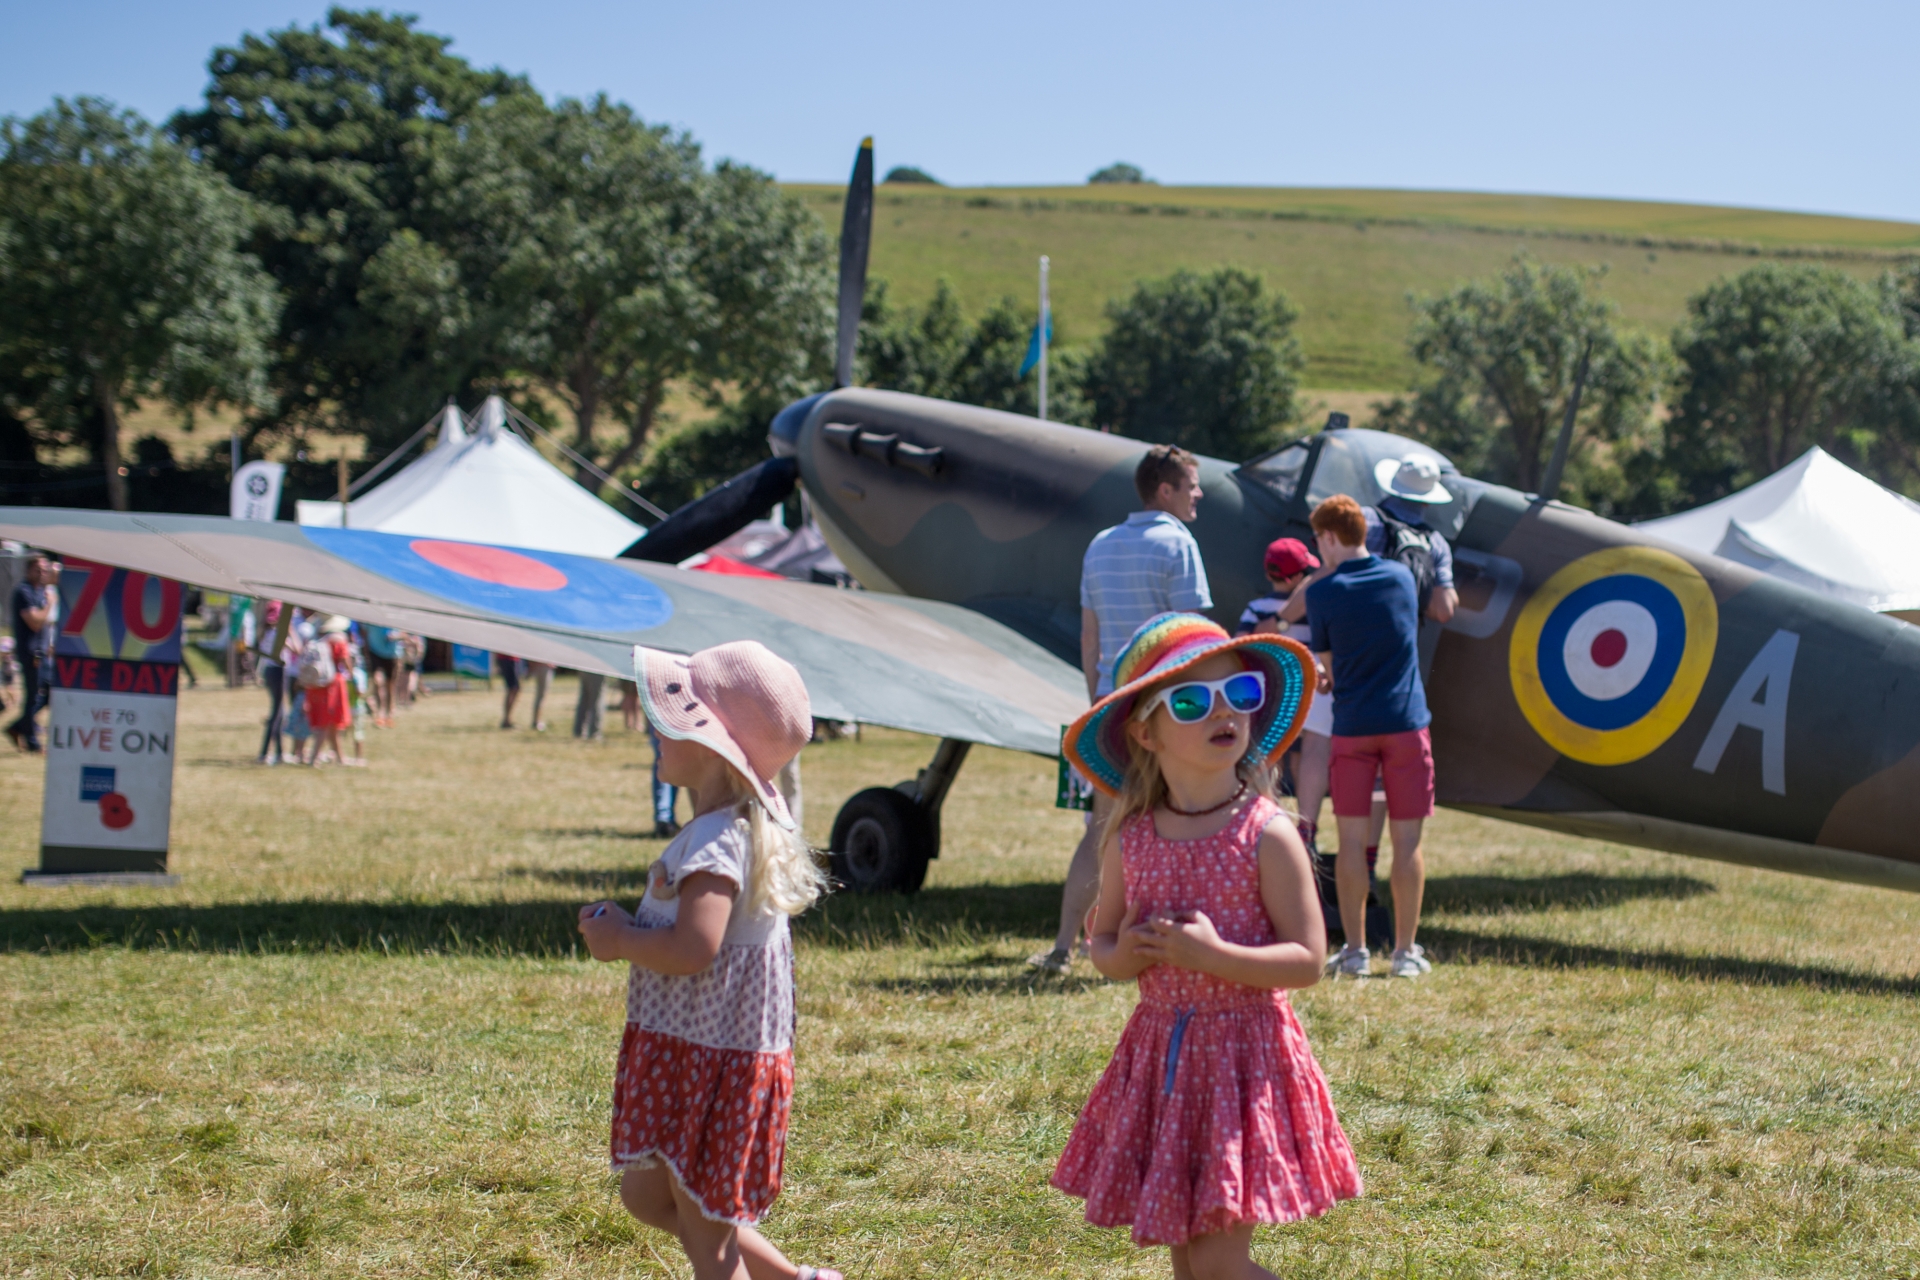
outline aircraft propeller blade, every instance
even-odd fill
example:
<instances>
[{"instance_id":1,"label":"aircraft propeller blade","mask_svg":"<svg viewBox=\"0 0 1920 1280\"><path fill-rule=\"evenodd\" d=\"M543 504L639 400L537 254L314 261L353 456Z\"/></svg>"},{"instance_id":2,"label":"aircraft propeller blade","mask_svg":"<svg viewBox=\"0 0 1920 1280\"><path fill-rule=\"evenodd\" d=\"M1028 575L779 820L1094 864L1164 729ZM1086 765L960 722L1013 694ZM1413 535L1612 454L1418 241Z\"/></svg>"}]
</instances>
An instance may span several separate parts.
<instances>
[{"instance_id":1,"label":"aircraft propeller blade","mask_svg":"<svg viewBox=\"0 0 1920 1280\"><path fill-rule=\"evenodd\" d=\"M873 159L872 140L870 136L862 140L854 166L846 198L841 235L834 388L852 386L854 355L863 303L872 228L873 196Z\"/></svg>"},{"instance_id":2,"label":"aircraft propeller blade","mask_svg":"<svg viewBox=\"0 0 1920 1280\"><path fill-rule=\"evenodd\" d=\"M769 458L680 507L621 553L621 557L673 565L724 540L786 498L798 483L799 468L797 458Z\"/></svg>"}]
</instances>

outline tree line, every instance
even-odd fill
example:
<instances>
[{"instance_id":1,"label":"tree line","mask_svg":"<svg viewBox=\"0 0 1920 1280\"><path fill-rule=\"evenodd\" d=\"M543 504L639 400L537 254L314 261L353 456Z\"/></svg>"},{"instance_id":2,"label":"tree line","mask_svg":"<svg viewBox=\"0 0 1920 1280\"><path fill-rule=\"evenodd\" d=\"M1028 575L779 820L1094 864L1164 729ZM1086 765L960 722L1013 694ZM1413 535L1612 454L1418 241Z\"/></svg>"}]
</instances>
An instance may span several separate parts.
<instances>
[{"instance_id":1,"label":"tree line","mask_svg":"<svg viewBox=\"0 0 1920 1280\"><path fill-rule=\"evenodd\" d=\"M445 399L502 390L567 439L584 486L612 473L670 509L763 457L765 423L783 403L830 384L834 266L829 232L765 173L731 162L707 163L697 142L607 99L545 101L523 78L471 66L407 17L334 8L321 28L290 27L213 51L204 102L157 127L99 100L60 101L30 120L0 120L0 468L0 487L52 450L82 448L110 506L132 506L143 474L174 463L156 438L127 458L121 418L136 403L160 400L187 412L236 406L251 454L319 431L363 438L372 457L397 446ZM1893 487L1920 493L1920 265L1868 283L1828 266L1762 264L1706 287L1671 337L1635 331L1604 296L1602 273L1519 260L1497 275L1412 303L1409 349L1418 384L1383 407L1380 425L1431 441L1470 473L1533 490L1570 406L1577 438L1561 496L1613 516L1636 517L1692 506L1754 481L1816 443ZM1231 459L1247 458L1300 431L1302 354L1293 305L1254 274L1229 267L1147 280L1106 308L1107 330L1087 344L1056 333L1048 416ZM1032 414L1036 380L1019 372L1037 317L1008 298L969 318L944 280L924 307L899 308L880 279L869 288L857 356L858 382ZM669 422L669 397L692 398L701 421Z\"/></svg>"}]
</instances>

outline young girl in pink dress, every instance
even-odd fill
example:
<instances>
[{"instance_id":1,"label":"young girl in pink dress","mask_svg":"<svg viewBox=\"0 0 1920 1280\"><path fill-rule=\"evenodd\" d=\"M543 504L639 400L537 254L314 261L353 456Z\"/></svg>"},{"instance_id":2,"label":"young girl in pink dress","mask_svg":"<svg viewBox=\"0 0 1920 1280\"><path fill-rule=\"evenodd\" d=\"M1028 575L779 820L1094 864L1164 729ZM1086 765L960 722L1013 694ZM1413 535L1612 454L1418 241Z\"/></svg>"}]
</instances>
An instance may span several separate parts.
<instances>
[{"instance_id":1,"label":"young girl in pink dress","mask_svg":"<svg viewBox=\"0 0 1920 1280\"><path fill-rule=\"evenodd\" d=\"M797 670L755 642L735 642L683 657L636 647L636 677L646 716L660 734L660 777L692 792L695 814L650 869L648 890L632 917L611 901L589 904L580 910L580 929L594 958L631 962L627 1021L616 1070L611 1152L623 1203L637 1219L678 1236L699 1280L840 1280L839 1272L791 1263L754 1228L779 1193L793 1084L793 968L788 919L816 901L823 881L773 780L810 738L809 698Z\"/></svg>"},{"instance_id":2,"label":"young girl in pink dress","mask_svg":"<svg viewBox=\"0 0 1920 1280\"><path fill-rule=\"evenodd\" d=\"M1253 1227L1319 1215L1362 1190L1352 1150L1335 1117L1326 1082L1287 999L1286 989L1311 986L1321 974L1326 938L1311 867L1295 826L1269 795L1269 769L1297 734L1312 695L1311 660L1299 643L1274 635L1229 636L1198 615L1169 613L1145 623L1115 663L1116 689L1068 729L1068 756L1095 785L1119 799L1103 845L1101 893L1089 932L1094 965L1109 978L1137 978L1141 999L1075 1127L1051 1181L1056 1188L1087 1201L1086 1219L1100 1226L1130 1225L1136 1245L1169 1244L1178 1280L1271 1275L1248 1257Z\"/></svg>"}]
</instances>

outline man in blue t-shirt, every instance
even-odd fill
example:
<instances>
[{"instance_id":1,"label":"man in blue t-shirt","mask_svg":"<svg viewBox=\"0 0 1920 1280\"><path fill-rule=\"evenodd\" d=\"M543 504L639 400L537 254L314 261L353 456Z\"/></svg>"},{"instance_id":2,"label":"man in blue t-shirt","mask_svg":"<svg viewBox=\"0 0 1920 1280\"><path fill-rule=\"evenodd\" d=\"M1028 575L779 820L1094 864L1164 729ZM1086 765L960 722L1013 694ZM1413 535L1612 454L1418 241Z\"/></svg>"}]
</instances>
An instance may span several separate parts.
<instances>
[{"instance_id":1,"label":"man in blue t-shirt","mask_svg":"<svg viewBox=\"0 0 1920 1280\"><path fill-rule=\"evenodd\" d=\"M1390 972L1395 977L1417 977L1431 969L1415 939L1424 887L1424 868L1420 845L1424 819L1433 812L1433 768L1428 727L1430 719L1418 666L1418 610L1414 578L1406 567L1368 552L1366 514L1350 496L1338 495L1321 503L1310 518L1328 574L1307 588L1307 610L1322 692L1335 692L1330 790L1339 837L1335 884L1347 943L1329 962L1329 972L1364 978L1370 971L1364 921L1368 882L1365 852L1374 780L1383 776L1393 854L1391 874L1396 937Z\"/></svg>"},{"instance_id":2,"label":"man in blue t-shirt","mask_svg":"<svg viewBox=\"0 0 1920 1280\"><path fill-rule=\"evenodd\" d=\"M14 586L9 599L10 622L22 675L21 715L5 730L17 748L35 754L41 750L37 713L47 706L52 684L52 646L59 617L58 566L45 555L37 555L28 562L25 579Z\"/></svg>"}]
</instances>

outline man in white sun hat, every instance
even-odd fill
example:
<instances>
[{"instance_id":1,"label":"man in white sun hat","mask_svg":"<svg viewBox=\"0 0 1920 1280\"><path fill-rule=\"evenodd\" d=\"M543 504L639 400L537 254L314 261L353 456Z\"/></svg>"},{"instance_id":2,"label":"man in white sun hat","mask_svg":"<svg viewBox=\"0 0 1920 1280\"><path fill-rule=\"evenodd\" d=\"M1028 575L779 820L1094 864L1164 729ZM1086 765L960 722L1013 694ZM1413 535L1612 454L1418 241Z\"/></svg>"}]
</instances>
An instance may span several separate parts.
<instances>
[{"instance_id":1,"label":"man in white sun hat","mask_svg":"<svg viewBox=\"0 0 1920 1280\"><path fill-rule=\"evenodd\" d=\"M1452 617L1458 603L1451 550L1446 538L1427 523L1428 512L1453 502L1453 494L1441 484L1439 465L1430 454L1409 454L1399 459L1384 459L1375 465L1375 480L1385 495L1377 505L1363 508L1367 521L1366 549L1376 555L1404 564L1414 576L1422 621L1419 652L1422 675L1429 670L1440 627Z\"/></svg>"}]
</instances>

